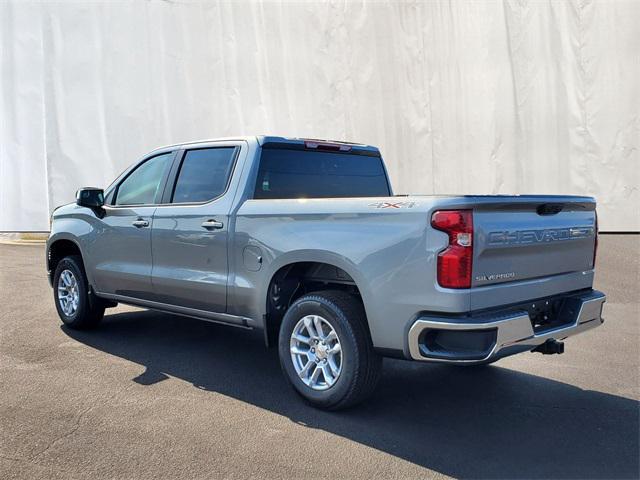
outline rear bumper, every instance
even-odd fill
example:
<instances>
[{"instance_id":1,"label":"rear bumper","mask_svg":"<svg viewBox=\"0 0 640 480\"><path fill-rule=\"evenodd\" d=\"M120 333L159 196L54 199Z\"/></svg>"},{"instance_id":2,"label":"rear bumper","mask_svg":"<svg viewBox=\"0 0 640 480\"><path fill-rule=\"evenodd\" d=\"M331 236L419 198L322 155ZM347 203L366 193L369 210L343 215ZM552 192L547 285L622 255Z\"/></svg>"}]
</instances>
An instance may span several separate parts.
<instances>
[{"instance_id":1,"label":"rear bumper","mask_svg":"<svg viewBox=\"0 0 640 480\"><path fill-rule=\"evenodd\" d=\"M561 325L544 330L538 328L534 329L533 323L527 311L515 309L493 313L486 313L481 316L452 318L448 317L428 316L419 317L408 331L408 348L411 358L415 360L463 364L489 363L499 358L525 351L529 351L550 339L561 340L603 324L602 309L606 296L601 292L592 290L584 293L567 296L567 305Z\"/></svg>"}]
</instances>

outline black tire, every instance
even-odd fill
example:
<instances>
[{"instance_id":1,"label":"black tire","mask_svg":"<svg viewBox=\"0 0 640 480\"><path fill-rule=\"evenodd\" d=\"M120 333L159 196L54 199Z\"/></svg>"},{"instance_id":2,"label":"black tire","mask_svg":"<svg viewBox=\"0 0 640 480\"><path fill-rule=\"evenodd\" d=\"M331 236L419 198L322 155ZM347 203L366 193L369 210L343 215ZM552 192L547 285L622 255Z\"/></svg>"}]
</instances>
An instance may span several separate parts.
<instances>
[{"instance_id":1,"label":"black tire","mask_svg":"<svg viewBox=\"0 0 640 480\"><path fill-rule=\"evenodd\" d=\"M293 303L287 311L281 324L279 336L279 354L281 366L286 378L296 391L308 402L318 408L329 410L337 410L350 407L362 401L372 394L381 375L382 365L382 358L374 351L363 306L359 298L341 291L321 291L305 295ZM296 372L290 351L291 336L297 323L306 315L319 315L329 322L337 334L341 347L341 370L334 384L325 390L315 390L303 382Z\"/></svg>"},{"instance_id":2,"label":"black tire","mask_svg":"<svg viewBox=\"0 0 640 480\"><path fill-rule=\"evenodd\" d=\"M104 304L96 296L89 292L89 287L81 257L77 255L72 255L64 258L58 263L55 270L53 282L54 301L59 316L65 325L73 329L85 329L95 327L102 319L104 314L105 308ZM78 305L74 312L68 314L63 310L59 297L59 287L60 277L64 271L70 271L76 281L78 296Z\"/></svg>"}]
</instances>

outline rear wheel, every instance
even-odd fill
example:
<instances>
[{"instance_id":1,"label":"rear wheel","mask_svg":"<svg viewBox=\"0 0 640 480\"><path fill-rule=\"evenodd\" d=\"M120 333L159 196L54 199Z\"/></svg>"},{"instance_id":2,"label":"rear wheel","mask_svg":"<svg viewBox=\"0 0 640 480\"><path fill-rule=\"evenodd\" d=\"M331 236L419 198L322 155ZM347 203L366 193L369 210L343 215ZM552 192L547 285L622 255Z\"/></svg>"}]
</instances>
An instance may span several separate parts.
<instances>
[{"instance_id":1,"label":"rear wheel","mask_svg":"<svg viewBox=\"0 0 640 480\"><path fill-rule=\"evenodd\" d=\"M323 291L305 295L292 304L283 318L279 338L279 351L281 366L288 381L303 398L316 407L333 410L346 408L363 400L372 393L380 377L382 360L375 352L370 338L363 306L359 299L342 291Z\"/></svg>"},{"instance_id":2,"label":"rear wheel","mask_svg":"<svg viewBox=\"0 0 640 480\"><path fill-rule=\"evenodd\" d=\"M96 326L103 317L105 308L103 303L94 295L90 293L88 283L81 258L75 254L62 259L56 267L53 283L55 304L59 316L65 325L74 329L90 328Z\"/></svg>"}]
</instances>

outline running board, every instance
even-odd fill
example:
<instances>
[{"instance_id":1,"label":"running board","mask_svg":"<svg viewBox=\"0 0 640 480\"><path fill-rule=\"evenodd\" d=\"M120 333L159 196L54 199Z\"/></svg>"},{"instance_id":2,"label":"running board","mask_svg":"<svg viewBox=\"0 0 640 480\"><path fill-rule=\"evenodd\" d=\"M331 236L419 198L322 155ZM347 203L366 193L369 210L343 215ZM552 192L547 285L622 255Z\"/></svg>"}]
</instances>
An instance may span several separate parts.
<instances>
[{"instance_id":1,"label":"running board","mask_svg":"<svg viewBox=\"0 0 640 480\"><path fill-rule=\"evenodd\" d=\"M186 307L178 306L120 295L103 293L95 291L95 293L98 297L133 306L140 307L162 312L193 318L200 320L248 329L254 329L254 321L249 318L223 313L212 312Z\"/></svg>"}]
</instances>

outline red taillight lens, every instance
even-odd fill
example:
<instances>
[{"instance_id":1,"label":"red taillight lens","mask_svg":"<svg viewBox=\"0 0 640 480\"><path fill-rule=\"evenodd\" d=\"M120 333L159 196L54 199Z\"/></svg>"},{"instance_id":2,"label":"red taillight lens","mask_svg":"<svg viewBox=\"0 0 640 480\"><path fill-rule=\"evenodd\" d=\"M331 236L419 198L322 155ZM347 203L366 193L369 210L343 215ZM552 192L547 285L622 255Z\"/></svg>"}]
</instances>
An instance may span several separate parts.
<instances>
[{"instance_id":1,"label":"red taillight lens","mask_svg":"<svg viewBox=\"0 0 640 480\"><path fill-rule=\"evenodd\" d=\"M439 253L437 261L437 277L439 285L446 288L471 288L471 281L473 254L473 218L471 210L442 210L433 213L431 221L432 227L447 233L449 237L449 243L447 248Z\"/></svg>"}]
</instances>

